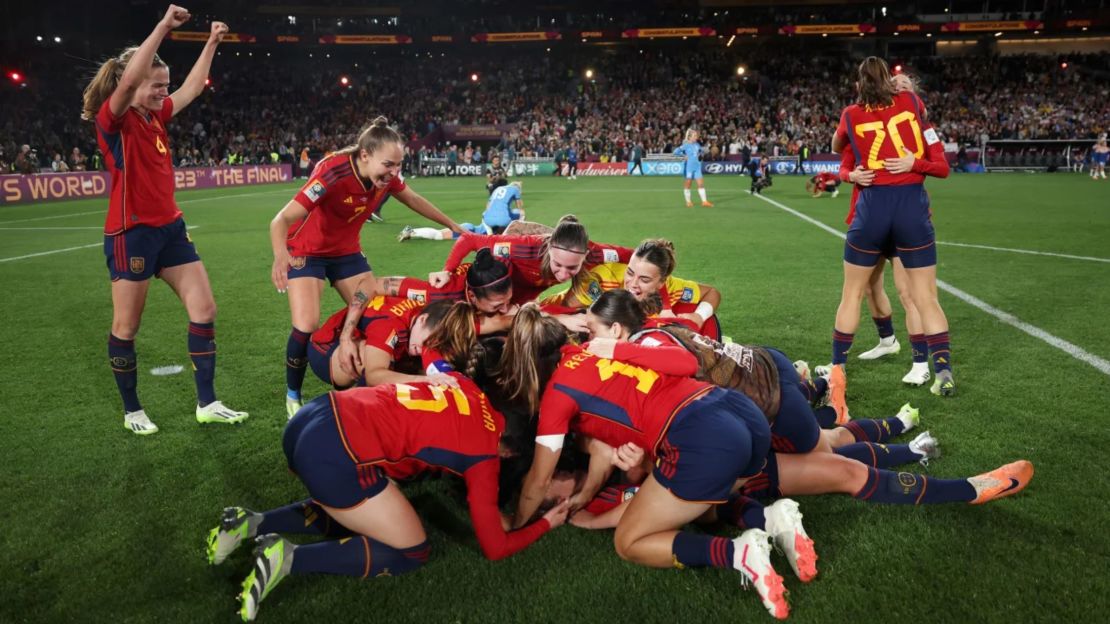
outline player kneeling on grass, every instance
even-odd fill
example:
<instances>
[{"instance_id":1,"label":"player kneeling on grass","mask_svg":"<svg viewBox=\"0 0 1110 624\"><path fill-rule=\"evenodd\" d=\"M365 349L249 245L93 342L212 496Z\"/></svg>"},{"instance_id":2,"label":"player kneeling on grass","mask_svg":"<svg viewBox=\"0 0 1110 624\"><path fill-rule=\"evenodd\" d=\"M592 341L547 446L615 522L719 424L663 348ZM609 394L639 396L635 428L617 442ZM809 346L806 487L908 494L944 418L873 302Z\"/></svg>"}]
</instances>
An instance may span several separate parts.
<instances>
[{"instance_id":1,"label":"player kneeling on grass","mask_svg":"<svg viewBox=\"0 0 1110 624\"><path fill-rule=\"evenodd\" d=\"M747 396L681 376L661 374L639 365L634 358L648 348L625 344L614 359L597 357L568 342L566 328L533 305L525 305L516 315L501 358L499 383L509 397L539 412L533 461L522 488L513 526L522 526L531 519L543 501L567 434L573 431L599 440L616 449L629 442L646 449L656 465L616 529L615 544L619 557L649 567L709 566L736 569L756 588L766 609L783 619L788 612L782 580L770 564L770 535L755 528L735 540L678 530L716 504L726 502L735 483L760 472L770 445L770 431L765 417ZM570 500L572 510L580 508L597 493L583 490Z\"/></svg>"},{"instance_id":2,"label":"player kneeling on grass","mask_svg":"<svg viewBox=\"0 0 1110 624\"><path fill-rule=\"evenodd\" d=\"M174 174L166 124L203 92L216 49L229 27L221 22L213 22L206 45L180 88L169 95L169 68L155 53L166 35L192 18L187 10L171 4L160 22L139 48L130 48L105 62L84 91L82 118L95 123L98 143L113 178L105 226L104 247L111 280L113 316L108 345L109 361L124 405L124 428L143 436L159 431L140 404L136 390L138 378L135 343L152 277L159 277L172 288L186 309L188 320L188 352L194 368L197 393L195 417L200 423L240 423L249 413L232 410L217 400L214 385L216 358L215 327L216 306L206 270L194 246L174 197Z\"/></svg>"},{"instance_id":3,"label":"player kneeling on grass","mask_svg":"<svg viewBox=\"0 0 1110 624\"><path fill-rule=\"evenodd\" d=\"M220 525L209 532L207 554L210 564L220 564L246 539L258 536L253 569L243 583L240 614L245 622L254 619L262 602L287 575L321 573L363 577L404 574L420 568L430 557L430 545L417 512L392 479L404 479L426 472L446 472L460 475L466 483L470 515L482 554L493 561L509 556L528 546L549 530L564 524L570 503L558 504L539 520L510 532L497 505L500 457L509 452L502 439L528 424L518 419L508 423L470 377L478 372L473 308L461 302L452 308L440 329L428 338L425 365L448 371L439 375L440 385L430 383L394 384L329 393L306 404L285 427L283 446L290 469L303 481L311 498L259 514L237 506L225 509ZM330 539L297 546L280 535L291 533L320 535ZM444 329L462 327L470 330L457 334ZM467 376L451 370L454 365L466 369Z\"/></svg>"},{"instance_id":4,"label":"player kneeling on grass","mask_svg":"<svg viewBox=\"0 0 1110 624\"><path fill-rule=\"evenodd\" d=\"M829 191L833 198L837 197L839 192L839 186L841 182L837 174L824 172L820 172L809 179L806 183L806 190L815 198L820 197L824 191Z\"/></svg>"},{"instance_id":5,"label":"player kneeling on grass","mask_svg":"<svg viewBox=\"0 0 1110 624\"><path fill-rule=\"evenodd\" d=\"M522 198L522 182L516 181L509 184L502 178L492 191L481 221L478 225L463 223L462 228L471 234L492 235L502 234L512 222L524 219L525 215ZM414 228L406 225L398 236L399 243L414 238L433 240L452 240L461 235L448 229Z\"/></svg>"}]
</instances>

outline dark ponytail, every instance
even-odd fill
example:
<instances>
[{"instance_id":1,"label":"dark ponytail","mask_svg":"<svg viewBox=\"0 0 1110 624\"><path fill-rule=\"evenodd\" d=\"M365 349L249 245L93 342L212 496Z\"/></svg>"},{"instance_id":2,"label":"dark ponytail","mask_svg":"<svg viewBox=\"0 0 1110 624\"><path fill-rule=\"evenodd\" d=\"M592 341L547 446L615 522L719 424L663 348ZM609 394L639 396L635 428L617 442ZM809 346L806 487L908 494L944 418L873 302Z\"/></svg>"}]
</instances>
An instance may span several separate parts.
<instances>
[{"instance_id":1,"label":"dark ponytail","mask_svg":"<svg viewBox=\"0 0 1110 624\"><path fill-rule=\"evenodd\" d=\"M468 288L476 299L485 299L495 295L504 295L511 291L510 266L496 258L489 248L482 248L477 251L474 261L467 272L466 280Z\"/></svg>"},{"instance_id":2,"label":"dark ponytail","mask_svg":"<svg viewBox=\"0 0 1110 624\"><path fill-rule=\"evenodd\" d=\"M859 66L857 87L861 103L867 106L882 106L891 104L896 94L889 68L886 62L879 57L871 56L863 60Z\"/></svg>"},{"instance_id":3,"label":"dark ponytail","mask_svg":"<svg viewBox=\"0 0 1110 624\"><path fill-rule=\"evenodd\" d=\"M641 330L646 321L647 316L642 305L629 291L622 289L616 289L602 293L589 308L589 312L604 322L610 325L618 323L632 335Z\"/></svg>"}]
</instances>

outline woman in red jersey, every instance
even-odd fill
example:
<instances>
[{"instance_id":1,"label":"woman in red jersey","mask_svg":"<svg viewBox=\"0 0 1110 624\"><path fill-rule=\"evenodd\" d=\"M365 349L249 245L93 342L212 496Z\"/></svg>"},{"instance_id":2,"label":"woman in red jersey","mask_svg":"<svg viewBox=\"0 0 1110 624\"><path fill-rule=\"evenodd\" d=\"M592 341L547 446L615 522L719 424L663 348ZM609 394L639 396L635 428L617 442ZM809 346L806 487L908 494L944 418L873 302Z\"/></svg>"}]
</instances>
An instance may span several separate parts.
<instances>
[{"instance_id":1,"label":"woman in red jersey","mask_svg":"<svg viewBox=\"0 0 1110 624\"><path fill-rule=\"evenodd\" d=\"M858 68L859 102L845 108L833 142L833 148L848 146L862 169L874 172L871 185L861 190L855 206L855 216L847 233L844 251L844 285L834 327L829 400L843 420L847 418L844 365L858 326L860 302L870 283L875 265L885 256L890 257L897 254L906 270L911 298L920 313L927 343L937 376L933 391L946 397L955 393L955 385L952 373L947 321L937 299L935 232L930 218L928 196L922 184L925 175L917 165L929 146L939 143L936 132L927 126L926 110L920 99L910 91L898 91L885 62L877 57L867 57Z\"/></svg>"},{"instance_id":2,"label":"woman in red jersey","mask_svg":"<svg viewBox=\"0 0 1110 624\"><path fill-rule=\"evenodd\" d=\"M527 423L507 420L470 378L476 373L474 310L465 303L457 303L427 342L426 361L441 357L467 373L449 372L457 388L425 383L395 384L330 393L307 403L287 425L282 442L290 469L302 480L312 498L260 514L237 506L225 509L221 524L209 533L207 554L210 564L220 564L246 539L259 536L254 569L243 583L240 614L246 622L254 619L261 602L287 574L324 573L362 577L405 574L421 567L429 557L430 545L418 514L392 479L403 479L427 472L446 472L461 476L466 482L469 511L480 548L487 559L498 560L514 554L565 522L570 502L558 504L537 521L514 531L506 530L507 521L498 508L500 457L510 453L504 438L516 436ZM316 534L332 539L296 546L278 534L286 533Z\"/></svg>"},{"instance_id":3,"label":"woman in red jersey","mask_svg":"<svg viewBox=\"0 0 1110 624\"><path fill-rule=\"evenodd\" d=\"M777 618L785 618L788 612L782 581L769 562L770 536L761 529L751 529L735 540L677 530L715 505L726 501L735 484L760 472L770 445L770 428L760 409L744 395L680 375L661 374L649 368L661 353L649 347L624 343L615 346L612 358L601 358L567 342L566 328L533 305L525 305L516 315L501 358L499 382L510 400L517 400L538 414L534 457L521 491L514 526L522 526L533 517L543 499L568 433L572 431L617 448L631 442L644 449L656 464L619 526L614 540L620 557L650 567L710 566L736 569L755 586L766 609ZM582 490L570 500L572 510L580 508L598 492ZM688 357L686 375L694 374L696 359Z\"/></svg>"},{"instance_id":4,"label":"woman in red jersey","mask_svg":"<svg viewBox=\"0 0 1110 624\"><path fill-rule=\"evenodd\" d=\"M457 240L445 262L443 271L429 274L429 284L438 289L449 283L452 275L468 254L483 248L489 248L495 257L505 260L512 266L512 278L513 288L512 303L521 304L533 301L546 289L573 279L584 269L607 262L628 262L632 252L629 248L591 242L584 226L571 214L560 219L553 231L547 235L480 235L464 234ZM558 319L571 330L584 331L584 323L580 315L559 315Z\"/></svg>"},{"instance_id":5,"label":"woman in red jersey","mask_svg":"<svg viewBox=\"0 0 1110 624\"><path fill-rule=\"evenodd\" d=\"M905 313L905 322L911 345L913 363L910 370L902 379L903 383L920 387L931 378L928 361L928 347L920 316L910 294L908 276L896 252L893 257L885 258L891 263L896 289ZM870 313L881 337L877 346L859 355L859 359L870 360L898 352L900 348L894 335L891 319L892 308L883 286L885 261L880 261L872 272L866 294ZM898 159L884 160L884 167L891 171L912 171L933 177L946 178L950 171L943 149L943 144L938 141L927 145L923 159L916 159L909 153ZM857 164L853 150L845 148L842 152L839 176L842 181L854 183L849 212L844 223L851 225L860 190L873 184L875 173ZM893 83L898 91L914 91L914 84L906 74L894 75ZM824 374L819 366L816 374Z\"/></svg>"},{"instance_id":6,"label":"woman in red jersey","mask_svg":"<svg viewBox=\"0 0 1110 624\"><path fill-rule=\"evenodd\" d=\"M95 122L98 142L112 179L104 245L112 285L113 319L108 348L109 359L124 405L124 428L144 436L159 431L141 406L137 394L137 361L134 346L152 276L161 277L175 292L185 307L189 319L188 348L194 369L198 398L195 416L200 423L239 423L249 415L229 408L216 398L214 383L216 346L214 324L216 308L207 272L187 232L183 217L174 199L174 174L166 124L203 91L215 51L228 29L225 24L213 21L208 41L181 87L169 95L169 68L155 53L166 34L191 19L187 10L172 4L148 38L138 48L129 48L104 63L84 91L83 119Z\"/></svg>"},{"instance_id":7,"label":"woman in red jersey","mask_svg":"<svg viewBox=\"0 0 1110 624\"><path fill-rule=\"evenodd\" d=\"M391 196L421 215L455 231L461 228L429 202L406 185L400 171L403 158L403 140L384 117L378 117L360 132L356 143L338 151L318 163L308 181L296 195L270 222L270 237L274 258L271 279L279 292L287 292L293 321L286 352L287 412L291 417L301 405L300 393L307 364L308 337L319 325L321 296L326 278L348 304L356 302L363 307L373 294L373 276L359 240L362 225Z\"/></svg>"}]
</instances>

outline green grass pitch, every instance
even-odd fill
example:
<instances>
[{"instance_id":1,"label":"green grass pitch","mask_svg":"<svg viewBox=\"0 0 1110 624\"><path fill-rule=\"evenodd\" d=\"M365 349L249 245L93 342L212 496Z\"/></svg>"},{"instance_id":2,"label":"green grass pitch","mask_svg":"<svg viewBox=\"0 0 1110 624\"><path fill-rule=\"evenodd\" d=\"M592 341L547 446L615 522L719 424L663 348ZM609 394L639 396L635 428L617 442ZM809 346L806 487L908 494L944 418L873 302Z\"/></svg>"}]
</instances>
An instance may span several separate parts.
<instances>
[{"instance_id":1,"label":"green grass pitch","mask_svg":"<svg viewBox=\"0 0 1110 624\"><path fill-rule=\"evenodd\" d=\"M0 622L234 622L239 583L251 566L245 549L219 568L206 565L202 541L226 504L265 509L304 498L304 489L286 469L279 441L284 427L284 347L290 322L286 300L271 286L267 222L295 192L292 185L180 193L179 199L211 278L219 308L217 390L231 406L252 412L242 427L198 426L193 417L194 387L188 371L185 312L167 287L153 286L138 341L141 399L162 432L144 439L123 430L120 401L105 358L111 307L100 233L105 200L0 208L0 313L4 326L2 411L3 504L0 508ZM895 313L903 354L869 363L851 359L849 397L855 417L891 415L907 400L923 410L923 427L938 436L945 455L928 466L907 468L939 476L967 477L1022 457L1035 462L1037 474L1024 494L984 506L880 507L837 495L799 499L820 556L818 579L803 586L778 554L772 559L787 581L794 622L1096 621L1110 609L1110 487L1106 459L1110 441L1110 379L1094 367L943 292L940 298L950 321L959 396L945 401L899 383L908 366L908 345L897 304ZM563 527L508 561L488 563L481 556L454 487L434 479L406 489L428 527L434 553L427 567L409 576L365 580L325 577L289 578L262 606L259 621L552 622L769 621L755 594L741 590L737 572L710 570L648 570L618 560L609 533ZM684 208L678 178L525 179L524 196L529 219L551 223L564 213L577 213L596 240L633 246L644 237L669 236L679 251L678 275L714 285L724 294L720 314L726 333L741 342L776 345L793 358L825 363L841 284L841 239L749 194L746 178L706 177L712 208ZM993 175L928 181L939 241L1110 259L1110 184L1078 175ZM1100 261L941 245L940 279L1023 321L1102 358L1110 358L1110 263ZM451 243L394 240L403 224L427 225L398 203L388 203L384 223L364 227L363 246L377 275L423 275L440 267ZM408 182L458 221L477 221L485 201L481 179L420 179ZM842 231L848 197L809 199L800 177L779 176L767 196ZM856 354L874 345L874 326L864 317L857 335ZM187 373L166 377L150 376L151 367L184 364ZM328 291L323 316L341 307L339 297ZM325 391L310 372L306 395Z\"/></svg>"}]
</instances>

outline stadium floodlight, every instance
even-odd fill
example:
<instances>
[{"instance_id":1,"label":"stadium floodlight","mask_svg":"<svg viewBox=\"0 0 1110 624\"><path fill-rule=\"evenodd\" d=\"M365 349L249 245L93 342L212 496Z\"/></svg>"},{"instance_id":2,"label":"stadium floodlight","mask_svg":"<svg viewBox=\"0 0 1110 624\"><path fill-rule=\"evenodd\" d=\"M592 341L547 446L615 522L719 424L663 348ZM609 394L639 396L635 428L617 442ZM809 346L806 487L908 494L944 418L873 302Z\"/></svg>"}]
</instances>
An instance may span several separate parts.
<instances>
[{"instance_id":1,"label":"stadium floodlight","mask_svg":"<svg viewBox=\"0 0 1110 624\"><path fill-rule=\"evenodd\" d=\"M351 82L348 76L344 75L340 77L339 82L343 87L349 87Z\"/></svg>"},{"instance_id":2,"label":"stadium floodlight","mask_svg":"<svg viewBox=\"0 0 1110 624\"><path fill-rule=\"evenodd\" d=\"M40 35L35 37L37 42L41 42L43 41L43 37Z\"/></svg>"},{"instance_id":3,"label":"stadium floodlight","mask_svg":"<svg viewBox=\"0 0 1110 624\"><path fill-rule=\"evenodd\" d=\"M742 65L737 67L736 72L738 76L743 76L746 72L746 68Z\"/></svg>"},{"instance_id":4,"label":"stadium floodlight","mask_svg":"<svg viewBox=\"0 0 1110 624\"><path fill-rule=\"evenodd\" d=\"M16 71L12 71L8 73L8 77L12 82L16 83L20 83L25 78L20 72Z\"/></svg>"},{"instance_id":5,"label":"stadium floodlight","mask_svg":"<svg viewBox=\"0 0 1110 624\"><path fill-rule=\"evenodd\" d=\"M1068 65L1069 64L1065 61L1066 62L1061 62L1060 66L1062 70L1063 69L1067 69Z\"/></svg>"},{"instance_id":6,"label":"stadium floodlight","mask_svg":"<svg viewBox=\"0 0 1110 624\"><path fill-rule=\"evenodd\" d=\"M900 64L894 65L894 69L895 73L901 73L904 67Z\"/></svg>"},{"instance_id":7,"label":"stadium floodlight","mask_svg":"<svg viewBox=\"0 0 1110 624\"><path fill-rule=\"evenodd\" d=\"M206 87L211 85L211 80L210 78L206 78L205 81L205 85Z\"/></svg>"},{"instance_id":8,"label":"stadium floodlight","mask_svg":"<svg viewBox=\"0 0 1110 624\"><path fill-rule=\"evenodd\" d=\"M53 38L55 43L62 43L62 39L60 36L56 36Z\"/></svg>"},{"instance_id":9,"label":"stadium floodlight","mask_svg":"<svg viewBox=\"0 0 1110 624\"><path fill-rule=\"evenodd\" d=\"M470 76L470 80L473 82L478 82L480 76L476 73L472 73Z\"/></svg>"},{"instance_id":10,"label":"stadium floodlight","mask_svg":"<svg viewBox=\"0 0 1110 624\"><path fill-rule=\"evenodd\" d=\"M587 69L585 72L585 77L588 79L593 79L594 75L594 71L591 69Z\"/></svg>"},{"instance_id":11,"label":"stadium floodlight","mask_svg":"<svg viewBox=\"0 0 1110 624\"><path fill-rule=\"evenodd\" d=\"M1004 34L1003 33L1002 31L997 31L999 32L994 33L994 37L1000 37Z\"/></svg>"}]
</instances>

